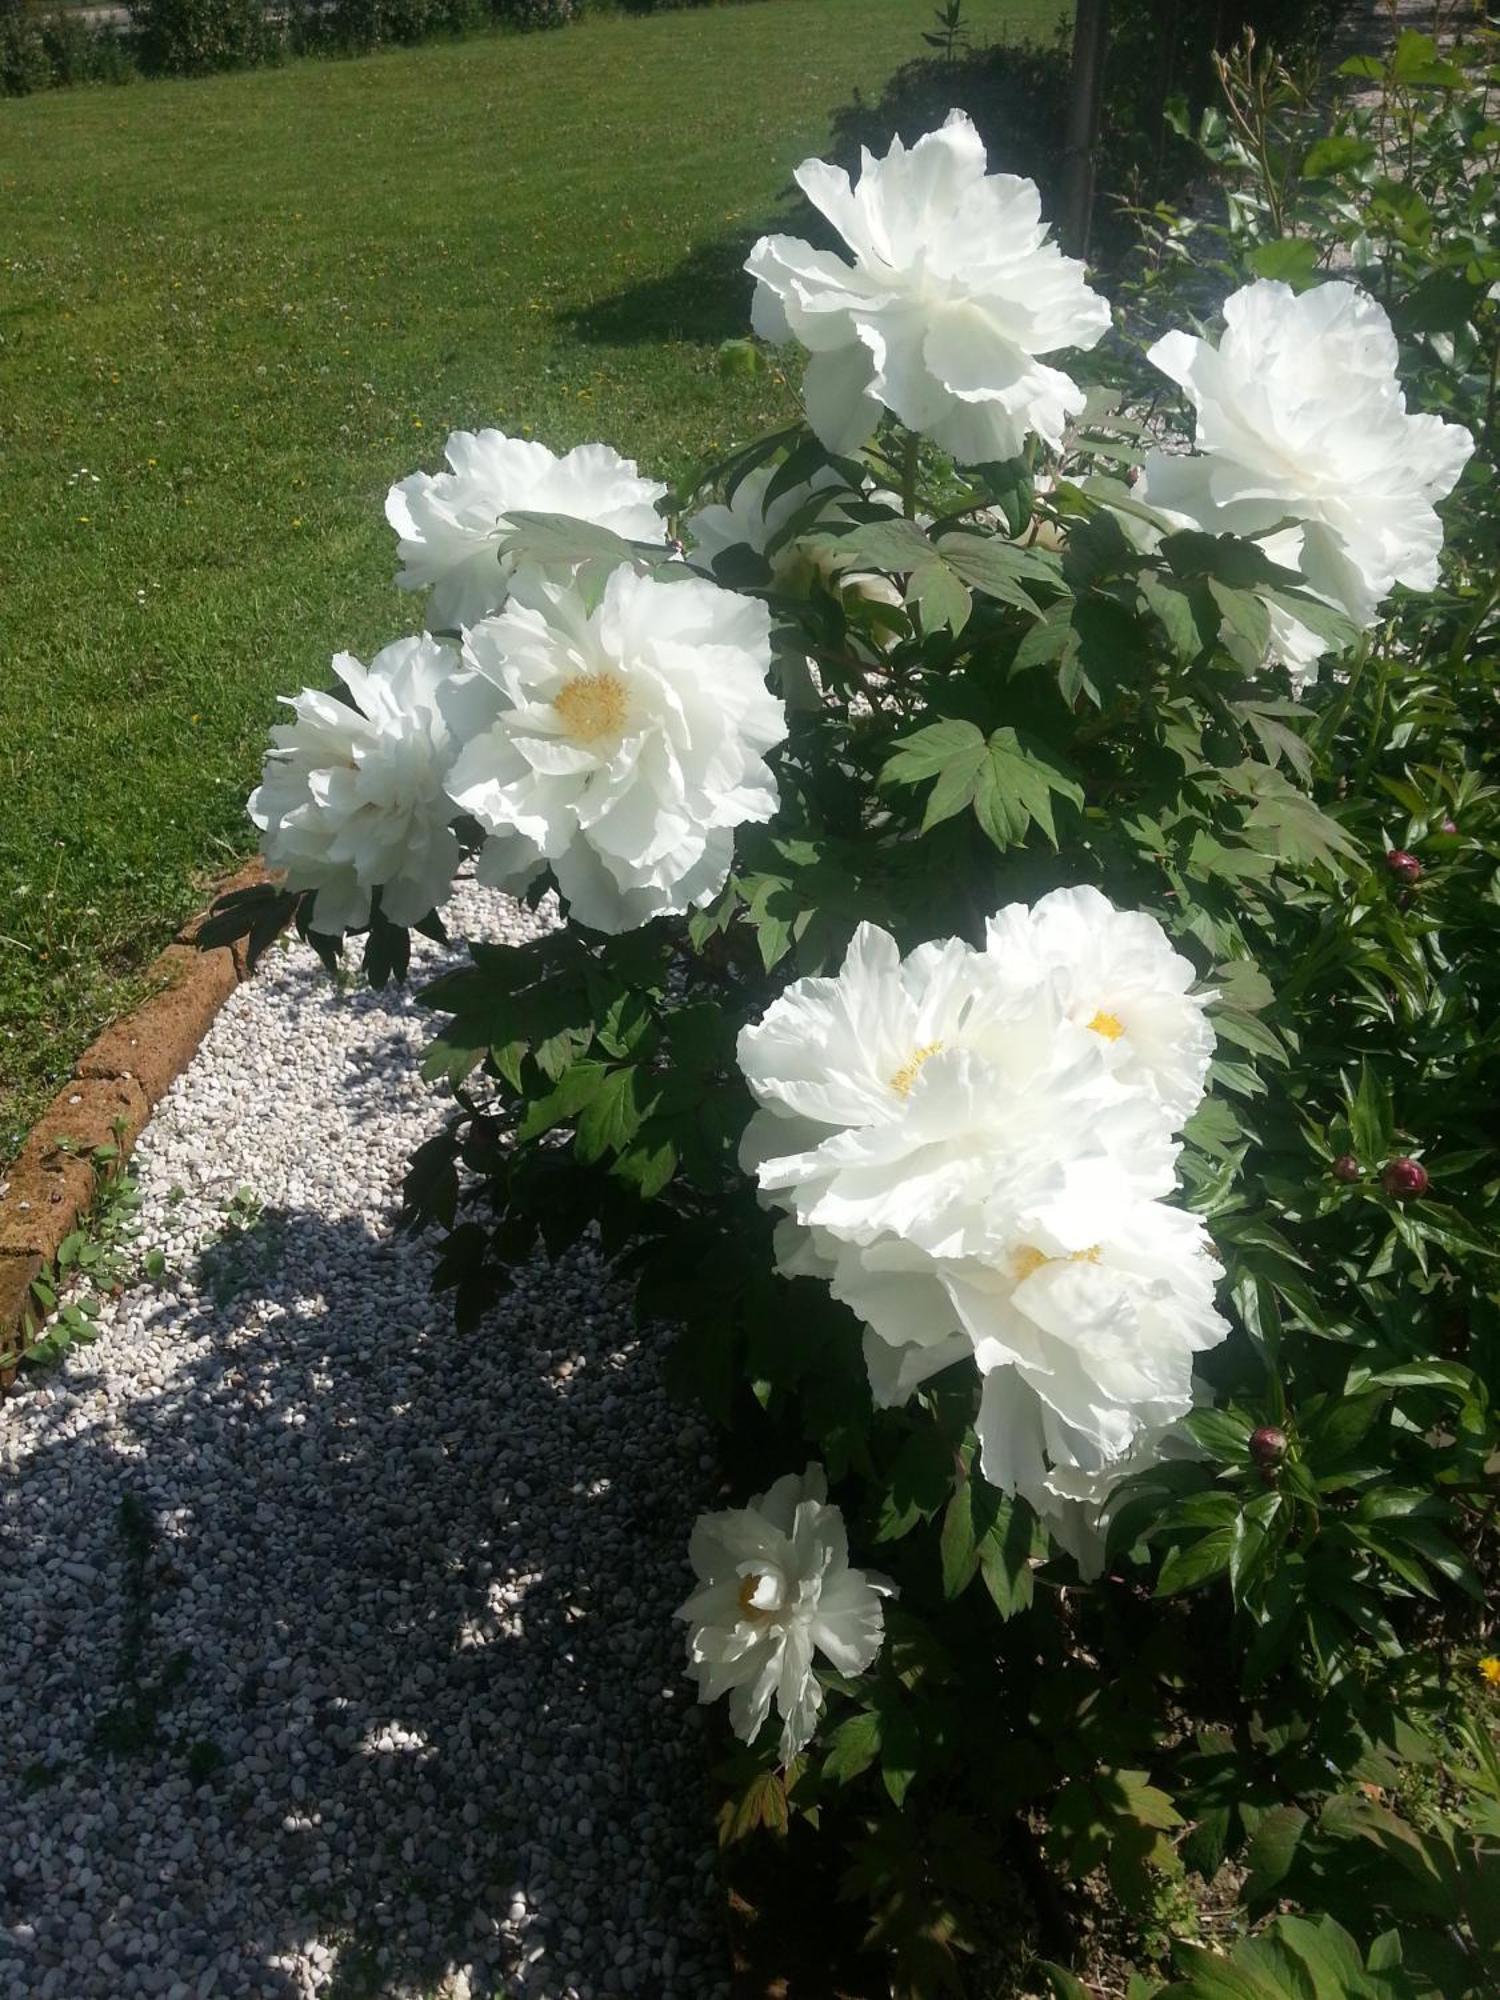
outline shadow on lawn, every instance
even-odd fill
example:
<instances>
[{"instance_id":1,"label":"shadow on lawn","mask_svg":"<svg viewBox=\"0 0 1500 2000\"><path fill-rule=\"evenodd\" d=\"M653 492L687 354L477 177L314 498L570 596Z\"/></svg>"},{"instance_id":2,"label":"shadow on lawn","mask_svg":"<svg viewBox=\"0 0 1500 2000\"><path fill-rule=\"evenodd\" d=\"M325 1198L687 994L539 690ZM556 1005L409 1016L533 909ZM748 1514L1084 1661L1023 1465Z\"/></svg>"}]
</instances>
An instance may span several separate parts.
<instances>
[{"instance_id":1,"label":"shadow on lawn","mask_svg":"<svg viewBox=\"0 0 1500 2000\"><path fill-rule=\"evenodd\" d=\"M674 268L559 316L573 335L593 345L623 346L665 341L712 344L747 333L752 284L742 265L762 230L744 230L695 246Z\"/></svg>"},{"instance_id":2,"label":"shadow on lawn","mask_svg":"<svg viewBox=\"0 0 1500 2000\"><path fill-rule=\"evenodd\" d=\"M213 1340L82 1435L42 1435L0 1520L0 1568L26 1559L89 1565L95 1578L55 1598L46 1658L0 1684L0 1742L9 1702L45 1700L60 1754L22 1774L23 1791L49 1787L46 1826L60 1830L54 1870L0 1868L0 1988L4 1988L5 1925L31 1924L30 1992L59 1966L68 2000L119 1990L79 1950L148 1923L162 1943L149 1954L195 1990L302 2000L290 1954L317 1942L338 1955L328 1998L440 1992L454 1968L469 1968L474 1996L512 1991L522 1953L545 1940L548 1992L577 1966L593 1995L660 1994L670 1981L612 1971L619 1940L652 1928L688 1964L720 1962L697 1866L709 1839L695 1711L678 1673L671 1607L685 1592L683 1500L704 1482L680 1416L626 1408L623 1367L596 1353L576 1367L578 1314L599 1307L597 1278L527 1272L478 1337L461 1341L428 1291L430 1247L373 1235L361 1221L267 1209L251 1229L210 1249L192 1295L165 1291L154 1313L164 1335ZM624 1531L583 1474L622 1424L643 1425L657 1472ZM101 1888L78 1890L74 1840L107 1885L125 1879L136 1912L122 1915ZM78 1396L91 1388L87 1353L49 1384ZM519 1895L534 1915L520 1945L500 1931Z\"/></svg>"}]
</instances>

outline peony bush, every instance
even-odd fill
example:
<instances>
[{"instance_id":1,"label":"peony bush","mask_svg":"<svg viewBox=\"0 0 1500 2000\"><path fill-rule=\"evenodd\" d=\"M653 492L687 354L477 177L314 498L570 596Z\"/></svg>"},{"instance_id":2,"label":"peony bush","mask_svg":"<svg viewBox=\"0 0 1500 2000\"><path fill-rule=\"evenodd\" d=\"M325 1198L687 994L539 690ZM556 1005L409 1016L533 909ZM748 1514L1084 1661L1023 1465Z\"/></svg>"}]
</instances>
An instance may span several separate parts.
<instances>
[{"instance_id":1,"label":"peony bush","mask_svg":"<svg viewBox=\"0 0 1500 2000\"><path fill-rule=\"evenodd\" d=\"M959 114L849 176L811 160L797 176L837 243L768 236L750 254L754 330L806 362L796 418L672 494L603 444L555 455L492 430L449 439L448 469L392 488L401 587L427 590L425 633L335 668L346 693L297 696L249 809L285 885L231 898L204 936L266 942L291 922L332 962L355 931L374 979L405 972L410 927L434 932L455 872L559 906L560 926L522 948L481 946L422 996L441 1019L425 1068L454 1092L452 1125L411 1163L406 1220L446 1231L439 1276L471 1326L524 1260L592 1232L635 1280L641 1315L671 1329L675 1380L722 1423L726 1480L749 1501L703 1518L692 1539L686 1663L704 1702L726 1701L724 1838L776 1837L858 1906L899 1992L1002 1992L1016 1948L1083 1965L1082 1911L1113 1907L1142 1968L1197 1922L1193 1893L1232 1862L1231 1903L1327 1912L1349 1993L1480 1994L1500 1900L1500 1768L1489 1729L1485 1586L1495 1573L1500 830L1494 774L1496 589L1473 555L1493 510L1493 399L1408 407L1410 324L1368 286L1303 263L1226 287L1214 315L1141 339L1050 240L1032 184L995 173ZM1185 395L1176 419L1122 391L1153 372ZM1313 1949L1285 1918L1264 1952Z\"/></svg>"}]
</instances>

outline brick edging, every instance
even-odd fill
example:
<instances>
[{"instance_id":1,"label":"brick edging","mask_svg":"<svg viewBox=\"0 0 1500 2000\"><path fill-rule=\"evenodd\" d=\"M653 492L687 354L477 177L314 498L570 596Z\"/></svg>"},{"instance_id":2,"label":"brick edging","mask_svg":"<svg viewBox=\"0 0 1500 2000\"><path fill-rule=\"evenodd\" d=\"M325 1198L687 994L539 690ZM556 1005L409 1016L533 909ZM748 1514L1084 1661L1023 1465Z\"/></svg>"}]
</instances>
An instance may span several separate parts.
<instances>
[{"instance_id":1,"label":"brick edging","mask_svg":"<svg viewBox=\"0 0 1500 2000\"><path fill-rule=\"evenodd\" d=\"M171 1082L188 1066L216 1013L247 971L241 946L198 949L193 942L207 911L190 919L146 971L156 990L138 1009L109 1026L78 1059L73 1074L32 1129L12 1165L0 1170L0 1356L24 1350L35 1326L30 1287L90 1207L96 1180L87 1156L97 1146L118 1141L127 1155ZM258 859L217 885L215 897L274 879ZM9 1386L16 1370L0 1366L0 1392Z\"/></svg>"}]
</instances>

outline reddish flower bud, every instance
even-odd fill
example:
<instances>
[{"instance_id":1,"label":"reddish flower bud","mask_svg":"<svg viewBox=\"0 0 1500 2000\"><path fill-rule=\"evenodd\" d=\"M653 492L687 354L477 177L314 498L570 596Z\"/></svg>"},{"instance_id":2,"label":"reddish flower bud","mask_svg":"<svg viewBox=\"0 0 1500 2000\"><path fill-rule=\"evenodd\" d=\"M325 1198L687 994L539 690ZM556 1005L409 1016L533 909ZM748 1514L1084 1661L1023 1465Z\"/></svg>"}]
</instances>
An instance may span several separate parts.
<instances>
[{"instance_id":1,"label":"reddish flower bud","mask_svg":"<svg viewBox=\"0 0 1500 2000\"><path fill-rule=\"evenodd\" d=\"M1352 1154L1345 1154L1336 1158L1332 1164L1331 1171L1335 1178L1343 1182L1350 1183L1360 1180L1363 1172L1358 1161Z\"/></svg>"},{"instance_id":2,"label":"reddish flower bud","mask_svg":"<svg viewBox=\"0 0 1500 2000\"><path fill-rule=\"evenodd\" d=\"M1385 855L1386 864L1390 871L1405 883L1415 883L1421 876L1423 871L1421 863L1416 856L1405 850L1391 850Z\"/></svg>"},{"instance_id":3,"label":"reddish flower bud","mask_svg":"<svg viewBox=\"0 0 1500 2000\"><path fill-rule=\"evenodd\" d=\"M1458 824L1451 818L1445 818L1440 825L1440 832L1453 837L1459 833Z\"/></svg>"},{"instance_id":4,"label":"reddish flower bud","mask_svg":"<svg viewBox=\"0 0 1500 2000\"><path fill-rule=\"evenodd\" d=\"M1286 1454L1288 1441L1284 1431L1274 1426L1262 1426L1251 1434L1248 1445L1250 1456L1255 1463L1263 1467L1277 1464Z\"/></svg>"},{"instance_id":5,"label":"reddish flower bud","mask_svg":"<svg viewBox=\"0 0 1500 2000\"><path fill-rule=\"evenodd\" d=\"M1386 1193L1394 1198L1401 1199L1419 1198L1427 1192L1429 1185L1429 1176L1424 1166L1418 1161L1409 1157L1402 1157L1393 1160L1387 1165L1382 1176L1382 1184Z\"/></svg>"}]
</instances>

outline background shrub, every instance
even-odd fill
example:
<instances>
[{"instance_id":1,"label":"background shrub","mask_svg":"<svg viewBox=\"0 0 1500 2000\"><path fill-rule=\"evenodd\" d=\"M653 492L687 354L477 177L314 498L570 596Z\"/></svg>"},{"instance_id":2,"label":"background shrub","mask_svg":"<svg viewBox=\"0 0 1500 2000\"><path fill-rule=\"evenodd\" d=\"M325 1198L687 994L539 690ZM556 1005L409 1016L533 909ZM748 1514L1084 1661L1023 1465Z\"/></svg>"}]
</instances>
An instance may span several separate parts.
<instances>
[{"instance_id":1,"label":"background shrub","mask_svg":"<svg viewBox=\"0 0 1500 2000\"><path fill-rule=\"evenodd\" d=\"M1193 119L1217 96L1216 59L1251 29L1258 41L1295 56L1315 54L1326 42L1345 0L1245 0L1208 9L1153 0L1116 0L1112 7L1096 180L1112 200L1095 219L1102 232L1091 248L1107 261L1132 245L1135 232L1119 210L1169 196L1203 168L1196 150L1180 133L1180 104ZM830 158L854 172L863 146L882 154L897 135L908 142L938 126L955 105L969 114L985 143L991 167L1036 179L1047 214L1060 212L1072 37L1071 20L1063 20L1049 42L1017 41L970 48L968 32L960 26L950 54L922 57L899 68L875 102L858 97L835 118Z\"/></svg>"},{"instance_id":2,"label":"background shrub","mask_svg":"<svg viewBox=\"0 0 1500 2000\"><path fill-rule=\"evenodd\" d=\"M136 35L136 53L141 68L149 75L194 75L248 66L276 59L284 46L281 26L268 20L259 0L128 0Z\"/></svg>"},{"instance_id":3,"label":"background shrub","mask_svg":"<svg viewBox=\"0 0 1500 2000\"><path fill-rule=\"evenodd\" d=\"M621 0L622 11L633 14L645 14L715 4L715 0Z\"/></svg>"},{"instance_id":4,"label":"background shrub","mask_svg":"<svg viewBox=\"0 0 1500 2000\"><path fill-rule=\"evenodd\" d=\"M128 82L135 67L128 39L110 26L90 24L72 10L46 15L41 22L41 35L49 65L51 86L60 87L89 82Z\"/></svg>"},{"instance_id":5,"label":"background shrub","mask_svg":"<svg viewBox=\"0 0 1500 2000\"><path fill-rule=\"evenodd\" d=\"M7 95L25 95L48 86L51 80L51 67L43 37L40 18L31 0L0 0L0 91Z\"/></svg>"},{"instance_id":6,"label":"background shrub","mask_svg":"<svg viewBox=\"0 0 1500 2000\"><path fill-rule=\"evenodd\" d=\"M504 23L525 31L563 27L582 18L587 0L495 0L495 16Z\"/></svg>"}]
</instances>

